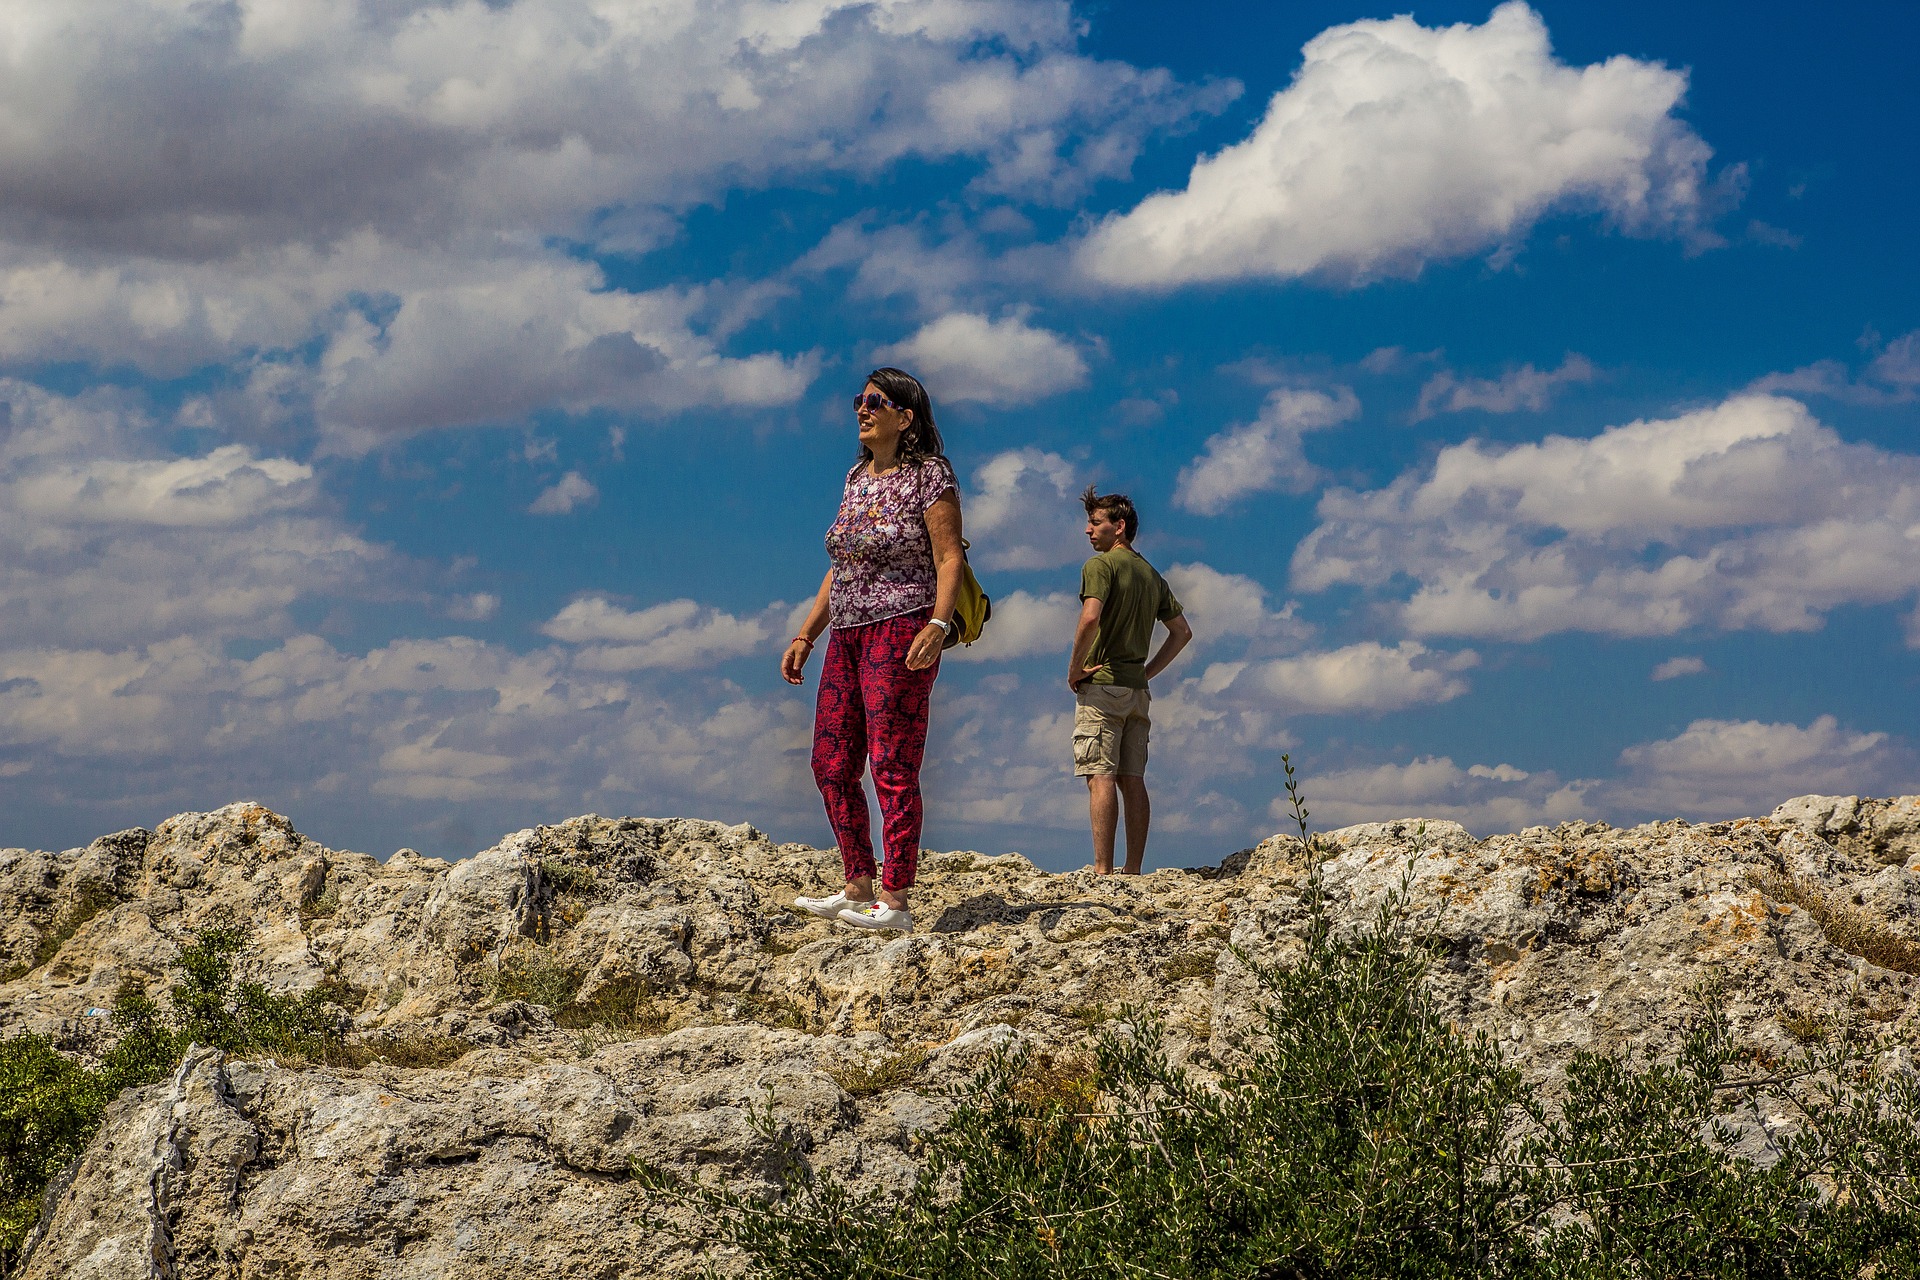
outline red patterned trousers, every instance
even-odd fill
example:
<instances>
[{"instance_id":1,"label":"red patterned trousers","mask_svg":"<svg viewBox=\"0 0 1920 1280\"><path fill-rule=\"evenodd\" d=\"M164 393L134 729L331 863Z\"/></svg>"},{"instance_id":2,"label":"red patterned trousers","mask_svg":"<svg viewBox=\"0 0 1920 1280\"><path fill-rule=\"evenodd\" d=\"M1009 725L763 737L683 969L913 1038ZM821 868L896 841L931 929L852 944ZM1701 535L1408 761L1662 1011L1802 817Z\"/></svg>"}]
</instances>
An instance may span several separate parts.
<instances>
[{"instance_id":1,"label":"red patterned trousers","mask_svg":"<svg viewBox=\"0 0 1920 1280\"><path fill-rule=\"evenodd\" d=\"M832 630L820 671L812 756L813 772L842 855L846 878L850 881L875 875L869 812L861 780L869 760L882 815L885 863L882 887L896 893L914 884L923 818L919 776L927 732L930 695L940 663L916 672L905 667L905 654L930 615L923 611L861 626Z\"/></svg>"}]
</instances>

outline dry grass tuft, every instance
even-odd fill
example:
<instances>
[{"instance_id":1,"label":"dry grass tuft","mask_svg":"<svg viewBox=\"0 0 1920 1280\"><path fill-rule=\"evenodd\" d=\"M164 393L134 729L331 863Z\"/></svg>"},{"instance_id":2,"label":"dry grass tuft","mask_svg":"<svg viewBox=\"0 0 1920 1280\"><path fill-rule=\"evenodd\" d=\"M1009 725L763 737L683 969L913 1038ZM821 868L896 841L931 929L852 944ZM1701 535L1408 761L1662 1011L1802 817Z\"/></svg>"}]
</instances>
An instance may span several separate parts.
<instances>
[{"instance_id":1,"label":"dry grass tuft","mask_svg":"<svg viewBox=\"0 0 1920 1280\"><path fill-rule=\"evenodd\" d=\"M1056 1054L1041 1050L1028 1058L1020 1074L1010 1085L1010 1094L1021 1102L1038 1107L1057 1107L1070 1114L1085 1115L1092 1111L1099 1095L1091 1059L1081 1054Z\"/></svg>"},{"instance_id":2,"label":"dry grass tuft","mask_svg":"<svg viewBox=\"0 0 1920 1280\"><path fill-rule=\"evenodd\" d=\"M1087 1003L1070 1006L1063 1010L1064 1016L1089 1030L1112 1020L1118 1015L1106 1005L1095 1003Z\"/></svg>"},{"instance_id":3,"label":"dry grass tuft","mask_svg":"<svg viewBox=\"0 0 1920 1280\"><path fill-rule=\"evenodd\" d=\"M1807 1011L1795 1010L1778 1015L1776 1019L1783 1030L1797 1042L1803 1045L1817 1045L1825 1043L1831 1037L1832 1027L1828 1018Z\"/></svg>"},{"instance_id":4,"label":"dry grass tuft","mask_svg":"<svg viewBox=\"0 0 1920 1280\"><path fill-rule=\"evenodd\" d=\"M474 1049L474 1044L449 1036L429 1033L371 1038L354 1047L368 1061L376 1061L403 1068L414 1069L443 1067L455 1061Z\"/></svg>"},{"instance_id":5,"label":"dry grass tuft","mask_svg":"<svg viewBox=\"0 0 1920 1280\"><path fill-rule=\"evenodd\" d=\"M1217 970L1218 954L1211 951L1191 951L1172 958L1164 965L1163 973L1168 982L1178 982L1195 978L1213 979Z\"/></svg>"},{"instance_id":6,"label":"dry grass tuft","mask_svg":"<svg viewBox=\"0 0 1920 1280\"><path fill-rule=\"evenodd\" d=\"M328 880L319 894L312 899L301 903L298 910L298 915L303 927L311 925L314 921L331 917L337 913L340 905L340 897L338 884Z\"/></svg>"},{"instance_id":7,"label":"dry grass tuft","mask_svg":"<svg viewBox=\"0 0 1920 1280\"><path fill-rule=\"evenodd\" d=\"M794 953L817 938L804 934L785 934L777 931L770 931L758 948L763 955L776 958Z\"/></svg>"},{"instance_id":8,"label":"dry grass tuft","mask_svg":"<svg viewBox=\"0 0 1920 1280\"><path fill-rule=\"evenodd\" d=\"M601 1044L653 1034L665 1029L670 1016L655 1003L652 985L641 977L605 983L586 1001L578 997L587 974L544 947L535 945L515 948L503 955L486 979L488 994L495 1000L519 999L548 1008L557 1026L570 1030L594 1033L582 1040L583 1053Z\"/></svg>"},{"instance_id":9,"label":"dry grass tuft","mask_svg":"<svg viewBox=\"0 0 1920 1280\"><path fill-rule=\"evenodd\" d=\"M545 947L519 945L503 954L486 979L488 994L496 1001L520 999L556 1011L573 1002L586 976L581 970L569 964Z\"/></svg>"},{"instance_id":10,"label":"dry grass tuft","mask_svg":"<svg viewBox=\"0 0 1920 1280\"><path fill-rule=\"evenodd\" d=\"M865 1064L851 1064L829 1069L827 1075L844 1091L856 1099L900 1088L908 1084L917 1073L927 1057L926 1049L915 1047L896 1053L884 1055Z\"/></svg>"},{"instance_id":11,"label":"dry grass tuft","mask_svg":"<svg viewBox=\"0 0 1920 1280\"><path fill-rule=\"evenodd\" d=\"M587 1000L575 999L554 1010L556 1025L570 1029L600 1028L606 1031L639 1035L654 1034L665 1028L670 1016L655 1003L652 985L643 979L634 978L604 984Z\"/></svg>"},{"instance_id":12,"label":"dry grass tuft","mask_svg":"<svg viewBox=\"0 0 1920 1280\"><path fill-rule=\"evenodd\" d=\"M94 882L85 882L76 887L73 897L55 918L48 932L39 941L30 958L17 963L0 976L0 982L15 980L38 968L54 958L66 942L87 922L114 904L114 895L108 887Z\"/></svg>"},{"instance_id":13,"label":"dry grass tuft","mask_svg":"<svg viewBox=\"0 0 1920 1280\"><path fill-rule=\"evenodd\" d=\"M302 1068L316 1065L355 1068L381 1063L405 1069L439 1068L448 1065L478 1047L470 1042L432 1032L403 1032L370 1036L356 1041L321 1041L273 1049L271 1056L283 1066Z\"/></svg>"},{"instance_id":14,"label":"dry grass tuft","mask_svg":"<svg viewBox=\"0 0 1920 1280\"><path fill-rule=\"evenodd\" d=\"M1776 902L1789 903L1806 910L1819 925L1828 941L1839 949L1886 969L1920 976L1920 946L1846 904L1833 902L1819 886L1803 878L1771 870L1749 874L1749 883Z\"/></svg>"},{"instance_id":15,"label":"dry grass tuft","mask_svg":"<svg viewBox=\"0 0 1920 1280\"><path fill-rule=\"evenodd\" d=\"M577 999L554 1011L556 1025L574 1031L578 1055L586 1057L608 1045L658 1035L671 1024L671 1013L657 1003L652 984L643 978L629 978L604 984L588 999Z\"/></svg>"},{"instance_id":16,"label":"dry grass tuft","mask_svg":"<svg viewBox=\"0 0 1920 1280\"><path fill-rule=\"evenodd\" d=\"M735 1020L756 1022L769 1027L809 1031L813 1029L813 1019L806 1009L789 998L770 992L751 992L730 996L730 1014Z\"/></svg>"}]
</instances>

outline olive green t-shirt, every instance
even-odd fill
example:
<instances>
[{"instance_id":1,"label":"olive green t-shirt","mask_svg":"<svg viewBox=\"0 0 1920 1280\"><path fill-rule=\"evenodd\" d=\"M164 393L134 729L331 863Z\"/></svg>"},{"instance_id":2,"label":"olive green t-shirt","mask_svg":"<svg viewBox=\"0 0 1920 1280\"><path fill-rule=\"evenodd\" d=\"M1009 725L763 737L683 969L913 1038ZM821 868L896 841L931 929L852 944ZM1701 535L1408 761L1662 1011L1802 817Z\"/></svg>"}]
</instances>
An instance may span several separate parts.
<instances>
[{"instance_id":1,"label":"olive green t-shirt","mask_svg":"<svg viewBox=\"0 0 1920 1280\"><path fill-rule=\"evenodd\" d=\"M1082 570L1080 598L1102 600L1102 611L1087 666L1099 668L1090 683L1140 689L1149 687L1144 668L1149 657L1154 625L1182 614L1183 608L1159 573L1142 557L1125 546L1118 545L1087 560Z\"/></svg>"}]
</instances>

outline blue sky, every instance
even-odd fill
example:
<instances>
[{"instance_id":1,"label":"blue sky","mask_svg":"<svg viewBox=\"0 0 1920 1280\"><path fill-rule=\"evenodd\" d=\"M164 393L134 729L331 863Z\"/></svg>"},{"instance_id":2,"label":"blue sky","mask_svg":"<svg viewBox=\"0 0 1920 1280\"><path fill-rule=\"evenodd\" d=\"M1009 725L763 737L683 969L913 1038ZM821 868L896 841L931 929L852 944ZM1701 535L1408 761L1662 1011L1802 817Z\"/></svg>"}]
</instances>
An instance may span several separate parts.
<instances>
[{"instance_id":1,"label":"blue sky","mask_svg":"<svg viewBox=\"0 0 1920 1280\"><path fill-rule=\"evenodd\" d=\"M1085 861L1084 792L1070 776L1064 667L1085 483L1130 492L1144 513L1140 547L1183 593L1199 640L1156 690L1154 862L1209 862L1278 828L1279 753L1302 763L1316 821L1449 816L1481 834L1567 818L1736 817L1798 794L1920 791L1913 730L1920 628L1920 342L1910 5L1791 6L1214 4L1067 4L1038 0L743 0L270 3L16 0L0 30L0 401L0 781L9 845L64 847L117 827L254 797L333 845L461 855L516 827L587 811L750 820L784 839L830 842L805 765L811 704L777 679L777 652L825 565L821 541L855 442L847 400L877 361L914 368L933 391L996 623L941 674L927 774L930 846L1025 851L1050 867Z\"/></svg>"}]
</instances>

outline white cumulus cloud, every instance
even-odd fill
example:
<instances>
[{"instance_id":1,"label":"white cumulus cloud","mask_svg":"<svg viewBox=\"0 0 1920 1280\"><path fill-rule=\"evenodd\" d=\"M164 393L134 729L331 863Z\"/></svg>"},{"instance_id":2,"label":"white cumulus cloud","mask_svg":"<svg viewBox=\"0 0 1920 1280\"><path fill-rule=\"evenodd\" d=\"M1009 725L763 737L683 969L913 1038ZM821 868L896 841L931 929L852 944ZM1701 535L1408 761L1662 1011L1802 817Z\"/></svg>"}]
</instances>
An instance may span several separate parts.
<instances>
[{"instance_id":1,"label":"white cumulus cloud","mask_svg":"<svg viewBox=\"0 0 1920 1280\"><path fill-rule=\"evenodd\" d=\"M1459 378L1449 370L1434 374L1422 387L1412 421L1421 421L1441 413L1479 410L1494 413L1543 410L1560 387L1592 381L1597 372L1587 357L1569 353L1557 369L1541 371L1529 363L1493 379Z\"/></svg>"},{"instance_id":2,"label":"white cumulus cloud","mask_svg":"<svg viewBox=\"0 0 1920 1280\"><path fill-rule=\"evenodd\" d=\"M969 559L977 568L1014 570L1056 568L1082 560L1092 552L1084 534L1085 512L1080 496L1084 483L1075 466L1057 453L1030 447L999 453L972 471L972 489L964 504L964 528L971 547Z\"/></svg>"},{"instance_id":3,"label":"white cumulus cloud","mask_svg":"<svg viewBox=\"0 0 1920 1280\"><path fill-rule=\"evenodd\" d=\"M1195 643L1202 646L1230 636L1251 641L1250 650L1255 652L1297 648L1312 636L1315 628L1296 616L1297 603L1290 601L1278 611L1267 608L1265 587L1249 576L1221 572L1201 562L1172 564L1163 573L1195 631Z\"/></svg>"},{"instance_id":4,"label":"white cumulus cloud","mask_svg":"<svg viewBox=\"0 0 1920 1280\"><path fill-rule=\"evenodd\" d=\"M366 543L327 511L311 466L234 444L184 456L167 448L168 431L132 397L104 389L68 398L13 379L0 383L0 592L0 630L5 643L95 647L155 642L182 636L277 636L293 627L286 610L299 598L370 590L376 573L391 573L388 590L405 592L407 575L386 550Z\"/></svg>"},{"instance_id":5,"label":"white cumulus cloud","mask_svg":"<svg viewBox=\"0 0 1920 1280\"><path fill-rule=\"evenodd\" d=\"M1753 392L1821 396L1849 403L1877 406L1907 404L1920 395L1920 331L1912 331L1887 343L1857 374L1839 360L1826 359L1790 372L1767 374L1747 388Z\"/></svg>"},{"instance_id":6,"label":"white cumulus cloud","mask_svg":"<svg viewBox=\"0 0 1920 1280\"><path fill-rule=\"evenodd\" d=\"M308 503L313 497L312 468L288 459L256 457L245 445L227 445L196 457L131 459L101 458L47 464L27 469L11 487L18 511L87 523L142 524L177 527L221 527L276 509L291 509Z\"/></svg>"},{"instance_id":7,"label":"white cumulus cloud","mask_svg":"<svg viewBox=\"0 0 1920 1280\"><path fill-rule=\"evenodd\" d=\"M599 495L598 487L577 471L568 471L560 479L540 493L528 508L529 513L537 515L568 515L579 507L596 503Z\"/></svg>"},{"instance_id":8,"label":"white cumulus cloud","mask_svg":"<svg viewBox=\"0 0 1920 1280\"><path fill-rule=\"evenodd\" d=\"M877 362L901 366L921 379L937 404L945 401L981 403L1004 407L1041 399L1087 384L1089 367L1078 349L1057 334L1028 324L1022 315L1007 315L996 321L977 313L955 312L929 322L905 340L876 351Z\"/></svg>"},{"instance_id":9,"label":"white cumulus cloud","mask_svg":"<svg viewBox=\"0 0 1920 1280\"><path fill-rule=\"evenodd\" d=\"M573 659L581 669L597 671L633 671L657 668L681 670L710 665L760 650L772 634L772 623L787 607L775 604L758 617L744 618L683 598L636 611L626 610L602 596L586 596L567 605L541 628L542 633L569 644L585 646Z\"/></svg>"},{"instance_id":10,"label":"white cumulus cloud","mask_svg":"<svg viewBox=\"0 0 1920 1280\"><path fill-rule=\"evenodd\" d=\"M1196 162L1184 190L1159 193L1097 227L1079 250L1083 271L1110 284L1141 287L1326 273L1360 280L1415 273L1425 262L1517 245L1536 221L1554 212L1597 210L1629 233L1699 235L1709 202L1705 173L1711 149L1674 114L1686 91L1686 73L1623 55L1581 68L1555 58L1545 24L1535 10L1516 0L1496 8L1484 24L1427 28L1406 16L1334 26L1308 42L1292 84L1276 94L1250 138Z\"/></svg>"},{"instance_id":11,"label":"white cumulus cloud","mask_svg":"<svg viewBox=\"0 0 1920 1280\"><path fill-rule=\"evenodd\" d=\"M1372 492L1330 491L1319 504L1320 523L1297 548L1292 562L1295 588L1314 592L1343 582L1386 590L1411 579L1411 596L1391 606L1400 625L1412 633L1530 640L1569 629L1637 636L1668 635L1690 628L1814 630L1833 607L1899 601L1920 590L1920 456L1844 441L1793 399L1742 395L1672 419L1628 423L1584 440L1552 435L1537 443L1502 447L1472 440L1443 450L1432 465Z\"/></svg>"},{"instance_id":12,"label":"white cumulus cloud","mask_svg":"<svg viewBox=\"0 0 1920 1280\"><path fill-rule=\"evenodd\" d=\"M1804 727L1788 723L1707 719L1695 720L1678 736L1626 748L1619 758L1626 775L1606 788L1613 806L1658 817L1723 818L1765 813L1782 801L1803 794L1873 794L1911 790L1916 778L1910 753L1882 732L1861 732L1842 727L1833 715L1822 715Z\"/></svg>"},{"instance_id":13,"label":"white cumulus cloud","mask_svg":"<svg viewBox=\"0 0 1920 1280\"><path fill-rule=\"evenodd\" d=\"M1334 828L1361 823L1423 818L1458 822L1477 836L1513 831L1531 825L1592 816L1586 796L1592 782L1563 783L1553 774L1524 771L1508 764L1459 766L1449 757L1428 755L1403 764L1387 763L1354 767L1318 775L1309 780L1308 802L1315 825ZM1272 802L1268 816L1284 824L1292 817L1285 796Z\"/></svg>"},{"instance_id":14,"label":"white cumulus cloud","mask_svg":"<svg viewBox=\"0 0 1920 1280\"><path fill-rule=\"evenodd\" d=\"M809 817L818 803L805 779L806 711L797 700L749 696L736 687L671 670L653 678L597 670L577 660L592 651L555 646L525 654L467 637L396 640L362 653L342 651L316 635L295 634L251 659L234 658L216 642L185 638L120 650L0 648L0 758L26 760L11 805L97 802L100 774L111 777L112 803L166 812L240 794L262 795L283 809L315 808L342 788L392 802L374 813L387 833L417 833L446 816L449 803L496 829L513 829L531 803L577 810L738 813L740 780L752 778L759 808Z\"/></svg>"},{"instance_id":15,"label":"white cumulus cloud","mask_svg":"<svg viewBox=\"0 0 1920 1280\"><path fill-rule=\"evenodd\" d=\"M1209 437L1202 454L1181 470L1177 482L1175 502L1185 510L1215 516L1249 495L1269 491L1303 492L1320 480L1321 471L1304 457L1303 434L1351 420L1360 413L1360 403L1349 387L1337 387L1331 393L1315 389L1282 388L1269 392L1255 421Z\"/></svg>"},{"instance_id":16,"label":"white cumulus cloud","mask_svg":"<svg viewBox=\"0 0 1920 1280\"><path fill-rule=\"evenodd\" d=\"M1471 650L1435 651L1415 641L1403 641L1391 647L1370 640L1331 650L1312 651L1279 659L1214 663L1199 676L1199 692L1210 696L1247 697L1278 710L1300 714L1328 714L1356 711L1381 713L1452 700L1468 691L1469 683L1458 674L1478 664L1478 655Z\"/></svg>"},{"instance_id":17,"label":"white cumulus cloud","mask_svg":"<svg viewBox=\"0 0 1920 1280\"><path fill-rule=\"evenodd\" d=\"M730 350L729 335L773 294L751 283L632 291L618 286L586 255L643 253L671 239L690 208L792 178L870 174L909 157L972 165L977 192L1071 202L1097 180L1125 176L1145 137L1225 104L1235 85L1184 86L1167 73L1081 55L1079 26L1065 0L1018 4L947 0L570 0L369 5L352 0L210 6L133 0L14 0L0 29L0 116L0 359L75 362L174 376L218 366L229 375L195 412L212 423L311 424L342 453L422 430L502 422L538 410L668 413L696 405L760 408L797 399L818 368L811 354Z\"/></svg>"},{"instance_id":18,"label":"white cumulus cloud","mask_svg":"<svg viewBox=\"0 0 1920 1280\"><path fill-rule=\"evenodd\" d=\"M457 620L468 621L486 621L497 615L502 599L495 593L479 592L453 598L446 606L448 616Z\"/></svg>"},{"instance_id":19,"label":"white cumulus cloud","mask_svg":"<svg viewBox=\"0 0 1920 1280\"><path fill-rule=\"evenodd\" d=\"M970 646L957 646L946 651L944 662L998 662L1050 655L1058 655L1063 679L1067 654L1071 647L1081 605L1075 590L1037 596L1024 590L1016 590L1005 596L992 599L992 615L979 640Z\"/></svg>"},{"instance_id":20,"label":"white cumulus cloud","mask_svg":"<svg viewBox=\"0 0 1920 1280\"><path fill-rule=\"evenodd\" d=\"M1708 669L1707 665L1701 657L1688 655L1675 657L1664 661L1655 666L1650 675L1652 681L1658 682L1705 673Z\"/></svg>"}]
</instances>

